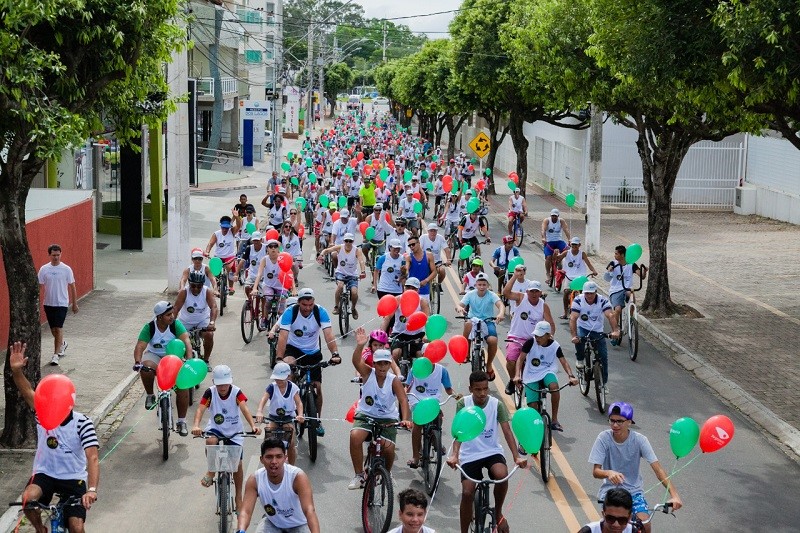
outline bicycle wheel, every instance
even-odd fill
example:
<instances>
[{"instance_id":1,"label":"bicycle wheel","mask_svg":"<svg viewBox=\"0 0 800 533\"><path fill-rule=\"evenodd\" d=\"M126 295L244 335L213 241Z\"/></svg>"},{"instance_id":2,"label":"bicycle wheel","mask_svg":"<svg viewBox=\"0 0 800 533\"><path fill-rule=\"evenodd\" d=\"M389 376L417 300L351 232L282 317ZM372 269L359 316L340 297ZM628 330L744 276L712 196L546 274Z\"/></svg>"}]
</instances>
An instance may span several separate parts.
<instances>
[{"instance_id":1,"label":"bicycle wheel","mask_svg":"<svg viewBox=\"0 0 800 533\"><path fill-rule=\"evenodd\" d=\"M441 441L441 428L437 427L429 427L427 431L427 446L424 446L422 455L425 483L428 495L433 495L437 488L440 477L443 457Z\"/></svg>"},{"instance_id":2,"label":"bicycle wheel","mask_svg":"<svg viewBox=\"0 0 800 533\"><path fill-rule=\"evenodd\" d=\"M362 523L366 533L385 533L389 528L393 515L393 489L391 477L385 467L380 463L371 468L365 483L362 499Z\"/></svg>"},{"instance_id":3,"label":"bicycle wheel","mask_svg":"<svg viewBox=\"0 0 800 533\"><path fill-rule=\"evenodd\" d=\"M606 414L606 399L604 389L604 385L602 377L602 367L599 360L593 364L593 379L595 383L594 389L595 388L597 407L601 414Z\"/></svg>"},{"instance_id":4,"label":"bicycle wheel","mask_svg":"<svg viewBox=\"0 0 800 533\"><path fill-rule=\"evenodd\" d=\"M227 294L228 290L227 279L223 276L218 276L218 283L220 295L219 298L220 298L219 315L222 316L224 315L224 308L226 307L227 299Z\"/></svg>"},{"instance_id":5,"label":"bicycle wheel","mask_svg":"<svg viewBox=\"0 0 800 533\"><path fill-rule=\"evenodd\" d=\"M473 372L485 370L485 364L482 350L479 344L475 343L474 348L472 352L471 368Z\"/></svg>"},{"instance_id":6,"label":"bicycle wheel","mask_svg":"<svg viewBox=\"0 0 800 533\"><path fill-rule=\"evenodd\" d=\"M518 219L514 228L514 244L517 246L521 246L523 243L524 235L524 231L522 223Z\"/></svg>"},{"instance_id":7,"label":"bicycle wheel","mask_svg":"<svg viewBox=\"0 0 800 533\"><path fill-rule=\"evenodd\" d=\"M230 474L227 472L219 472L217 480L218 485L217 489L219 512L219 533L230 533L231 517L232 510L230 507Z\"/></svg>"},{"instance_id":8,"label":"bicycle wheel","mask_svg":"<svg viewBox=\"0 0 800 533\"><path fill-rule=\"evenodd\" d=\"M545 412L542 417L544 429L541 448L539 453L540 467L540 471L541 477L546 484L549 480L551 464L550 457L551 430L550 425L551 422L549 414Z\"/></svg>"},{"instance_id":9,"label":"bicycle wheel","mask_svg":"<svg viewBox=\"0 0 800 533\"><path fill-rule=\"evenodd\" d=\"M620 315L620 322L619 326L620 336L618 339L619 344L621 347L624 336L628 334L628 327L630 318L628 309L624 308Z\"/></svg>"},{"instance_id":10,"label":"bicycle wheel","mask_svg":"<svg viewBox=\"0 0 800 533\"><path fill-rule=\"evenodd\" d=\"M430 294L429 298L430 298L431 313L438 314L440 311L441 302L440 293L440 287L438 280L431 284Z\"/></svg>"},{"instance_id":11,"label":"bicycle wheel","mask_svg":"<svg viewBox=\"0 0 800 533\"><path fill-rule=\"evenodd\" d=\"M159 410L162 434L162 457L164 461L168 460L169 454L169 437L171 429L170 420L171 403L169 397L165 395L159 400Z\"/></svg>"},{"instance_id":12,"label":"bicycle wheel","mask_svg":"<svg viewBox=\"0 0 800 533\"><path fill-rule=\"evenodd\" d=\"M340 333L343 337L347 331L346 318L349 318L349 311L346 304L346 295L342 293L341 299L338 306L339 314L338 320L339 324Z\"/></svg>"},{"instance_id":13,"label":"bicycle wheel","mask_svg":"<svg viewBox=\"0 0 800 533\"><path fill-rule=\"evenodd\" d=\"M578 371L579 387L582 395L587 396L591 387L591 382L593 374L591 367L587 366L582 371Z\"/></svg>"},{"instance_id":14,"label":"bicycle wheel","mask_svg":"<svg viewBox=\"0 0 800 533\"><path fill-rule=\"evenodd\" d=\"M309 456L311 461L315 463L317 456L317 428L319 424L319 420L316 420L317 416L316 395L313 389L309 389L309 393L305 396L304 409L305 416L308 417L307 423L308 429L308 438Z\"/></svg>"},{"instance_id":15,"label":"bicycle wheel","mask_svg":"<svg viewBox=\"0 0 800 533\"><path fill-rule=\"evenodd\" d=\"M474 520L471 526L471 530L475 533L495 533L492 527L493 517L489 511L489 502L483 500L488 500L488 493L484 495L484 491L479 488L475 493L474 506Z\"/></svg>"},{"instance_id":16,"label":"bicycle wheel","mask_svg":"<svg viewBox=\"0 0 800 533\"><path fill-rule=\"evenodd\" d=\"M639 336L638 333L638 322L632 315L630 319L629 330L629 336L628 340L630 360L635 361L638 355Z\"/></svg>"},{"instance_id":17,"label":"bicycle wheel","mask_svg":"<svg viewBox=\"0 0 800 533\"><path fill-rule=\"evenodd\" d=\"M269 340L268 345L269 343L269 354L270 368L274 368L277 363L277 338Z\"/></svg>"},{"instance_id":18,"label":"bicycle wheel","mask_svg":"<svg viewBox=\"0 0 800 533\"><path fill-rule=\"evenodd\" d=\"M244 342L249 344L252 340L255 324L251 306L249 300L246 300L243 304L241 312L240 323L241 332Z\"/></svg>"},{"instance_id":19,"label":"bicycle wheel","mask_svg":"<svg viewBox=\"0 0 800 533\"><path fill-rule=\"evenodd\" d=\"M522 389L518 388L515 383L514 388L513 387L514 392L512 396L513 402L517 410L521 409L523 405L525 397L525 393L524 384Z\"/></svg>"}]
</instances>

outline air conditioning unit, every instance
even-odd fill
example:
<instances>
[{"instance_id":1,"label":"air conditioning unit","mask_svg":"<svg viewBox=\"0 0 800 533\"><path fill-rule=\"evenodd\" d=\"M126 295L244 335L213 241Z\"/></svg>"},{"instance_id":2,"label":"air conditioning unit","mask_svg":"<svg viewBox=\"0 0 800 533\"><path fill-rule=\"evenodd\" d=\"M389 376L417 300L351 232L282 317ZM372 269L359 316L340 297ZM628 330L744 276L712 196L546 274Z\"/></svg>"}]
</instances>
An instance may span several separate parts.
<instances>
[{"instance_id":1,"label":"air conditioning unit","mask_svg":"<svg viewBox=\"0 0 800 533\"><path fill-rule=\"evenodd\" d=\"M735 192L734 213L741 215L746 215L755 214L756 212L757 188L747 185L736 187Z\"/></svg>"}]
</instances>

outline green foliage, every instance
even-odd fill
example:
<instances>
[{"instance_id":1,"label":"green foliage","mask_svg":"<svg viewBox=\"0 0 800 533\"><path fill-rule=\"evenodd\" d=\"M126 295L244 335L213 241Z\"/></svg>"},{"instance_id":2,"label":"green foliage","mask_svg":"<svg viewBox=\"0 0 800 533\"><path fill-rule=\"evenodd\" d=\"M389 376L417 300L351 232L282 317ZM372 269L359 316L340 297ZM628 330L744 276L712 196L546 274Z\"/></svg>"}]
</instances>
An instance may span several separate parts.
<instances>
[{"instance_id":1,"label":"green foliage","mask_svg":"<svg viewBox=\"0 0 800 533\"><path fill-rule=\"evenodd\" d=\"M337 63L324 68L326 98L330 100L335 100L338 93L346 91L353 84L354 75L351 69L344 63Z\"/></svg>"}]
</instances>

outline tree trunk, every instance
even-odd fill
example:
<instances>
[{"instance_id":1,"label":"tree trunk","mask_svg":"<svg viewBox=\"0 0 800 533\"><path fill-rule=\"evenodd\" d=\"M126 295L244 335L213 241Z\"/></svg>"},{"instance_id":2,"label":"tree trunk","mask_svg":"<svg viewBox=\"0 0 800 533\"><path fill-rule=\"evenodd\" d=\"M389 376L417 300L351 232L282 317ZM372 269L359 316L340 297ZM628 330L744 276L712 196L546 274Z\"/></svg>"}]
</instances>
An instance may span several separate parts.
<instances>
[{"instance_id":1,"label":"tree trunk","mask_svg":"<svg viewBox=\"0 0 800 533\"><path fill-rule=\"evenodd\" d=\"M442 134L446 125L448 121L452 121L452 115L443 114L436 117L435 124L435 146L440 148L441 142Z\"/></svg>"},{"instance_id":2,"label":"tree trunk","mask_svg":"<svg viewBox=\"0 0 800 533\"><path fill-rule=\"evenodd\" d=\"M447 157L448 161L455 158L455 147L456 135L466 119L468 118L468 115L461 115L456 123L454 120L455 116L449 115L445 124L447 128L448 134Z\"/></svg>"},{"instance_id":3,"label":"tree trunk","mask_svg":"<svg viewBox=\"0 0 800 533\"><path fill-rule=\"evenodd\" d=\"M330 114L325 116L328 118L334 118L337 102L334 95L334 97L332 98L327 98L328 103L330 107Z\"/></svg>"},{"instance_id":4,"label":"tree trunk","mask_svg":"<svg viewBox=\"0 0 800 533\"><path fill-rule=\"evenodd\" d=\"M219 63L220 36L222 27L223 15L223 9L215 9L214 29L215 33L214 43L209 46L209 72L214 81L214 101L212 109L212 126L206 153L203 164L203 168L207 170L211 169L213 160L215 159L213 150L218 150L222 132L222 125L224 106L223 94Z\"/></svg>"},{"instance_id":5,"label":"tree trunk","mask_svg":"<svg viewBox=\"0 0 800 533\"><path fill-rule=\"evenodd\" d=\"M9 296L9 343L21 341L27 344L28 363L24 372L35 388L41 377L40 359L41 343L41 332L39 318L39 289L37 274L29 248L25 228L25 207L30 186L43 161L32 156L26 161L22 160L33 148L27 145L21 146L12 141L6 157L7 164L0 165L0 246L3 252L3 259ZM0 445L7 447L27 447L35 441L36 434L34 414L18 392L12 377L7 350L4 373L5 409L5 426L0 437Z\"/></svg>"},{"instance_id":6,"label":"tree trunk","mask_svg":"<svg viewBox=\"0 0 800 533\"><path fill-rule=\"evenodd\" d=\"M509 120L510 133L516 156L516 169L519 179L518 186L522 191L525 195L527 180L527 151L529 143L524 134L524 125L525 121L520 113L512 113Z\"/></svg>"},{"instance_id":7,"label":"tree trunk","mask_svg":"<svg viewBox=\"0 0 800 533\"><path fill-rule=\"evenodd\" d=\"M492 179L489 181L487 190L489 194L496 194L495 185L495 181L493 175L497 152L505 137L509 130L509 125L501 126L502 112L494 110L480 115L486 119L489 126L490 148L488 156L486 168L492 169Z\"/></svg>"}]
</instances>

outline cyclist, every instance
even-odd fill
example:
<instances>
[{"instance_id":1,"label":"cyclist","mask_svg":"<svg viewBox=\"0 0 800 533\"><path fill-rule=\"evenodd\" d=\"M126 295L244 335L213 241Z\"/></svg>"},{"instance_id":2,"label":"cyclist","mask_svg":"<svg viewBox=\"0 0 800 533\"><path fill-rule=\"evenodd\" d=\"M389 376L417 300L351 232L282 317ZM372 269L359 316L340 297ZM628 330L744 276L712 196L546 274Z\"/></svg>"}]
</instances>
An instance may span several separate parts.
<instances>
[{"instance_id":1,"label":"cyclist","mask_svg":"<svg viewBox=\"0 0 800 533\"><path fill-rule=\"evenodd\" d=\"M398 494L398 505L399 503L398 517L401 525L388 531L388 533L434 533L436 531L424 525L427 514L428 501L426 495L422 492L413 488L409 488L402 491Z\"/></svg>"},{"instance_id":2,"label":"cyclist","mask_svg":"<svg viewBox=\"0 0 800 533\"><path fill-rule=\"evenodd\" d=\"M427 235L422 236L420 239L421 246L424 250L433 254L434 260L438 275L438 282L442 284L446 275L445 267L450 267L450 251L449 246L445 238L438 233L440 227L435 223L430 223L427 228ZM444 252L444 259L441 258Z\"/></svg>"},{"instance_id":3,"label":"cyclist","mask_svg":"<svg viewBox=\"0 0 800 533\"><path fill-rule=\"evenodd\" d=\"M519 218L520 225L523 223L528 211L525 197L521 195L521 190L517 187L513 192L508 201L509 210L508 215L508 234L514 236L514 223L516 218Z\"/></svg>"},{"instance_id":4,"label":"cyclist","mask_svg":"<svg viewBox=\"0 0 800 533\"><path fill-rule=\"evenodd\" d=\"M527 405L538 410L541 396L538 390L546 387L551 391L552 419L550 426L551 430L562 432L563 428L558 419L558 412L560 400L560 395L556 363L559 362L569 377L569 384L573 386L578 383L564 355L559 343L553 339L551 324L546 321L539 321L535 326L532 339L528 339L521 350L522 357L517 358L514 380L518 387L523 387Z\"/></svg>"},{"instance_id":5,"label":"cyclist","mask_svg":"<svg viewBox=\"0 0 800 533\"><path fill-rule=\"evenodd\" d=\"M479 217L477 212L473 212L461 218L458 229L458 236L459 246L462 247L466 244L470 244L473 248L475 255L481 255L478 238L479 230L489 231L484 218ZM486 243L491 242L487 236Z\"/></svg>"},{"instance_id":6,"label":"cyclist","mask_svg":"<svg viewBox=\"0 0 800 533\"><path fill-rule=\"evenodd\" d=\"M622 245L615 247L614 258L607 266L604 278L610 282L608 293L610 302L613 308L617 323L620 323L620 319L622 308L634 295L633 290L633 278L634 274L641 276L643 280L643 272L636 263L628 264L625 259L626 247ZM617 345L619 341L611 340L612 345Z\"/></svg>"},{"instance_id":7,"label":"cyclist","mask_svg":"<svg viewBox=\"0 0 800 533\"><path fill-rule=\"evenodd\" d=\"M92 420L80 412L71 409L62 423L53 430L45 430L37 420L37 449L33 463L33 474L22 496L22 502L38 502L47 506L56 492L62 500L74 496L80 498L80 505L66 506L64 510L69 532L83 532L86 513L97 500L97 488L99 480L99 444ZM23 399L30 409L34 409L34 389L22 371L29 361L25 354L28 345L16 341L10 347L8 363L14 383ZM27 509L23 512L37 532L47 532L41 520L41 510Z\"/></svg>"},{"instance_id":8,"label":"cyclist","mask_svg":"<svg viewBox=\"0 0 800 533\"><path fill-rule=\"evenodd\" d=\"M396 296L397 306L394 315L390 315L384 318L382 328L385 332L391 328L392 354L395 360L398 360L402 354L402 349L401 344L411 341L416 341L409 344L408 352L412 359L419 356L422 345L422 340L425 334L424 326L415 330L408 330L406 325L407 317L402 314L400 307L400 300L401 296ZM420 283L418 279L414 277L408 277L404 283L404 291L412 291L419 292L420 288ZM430 304L428 300L421 298L419 304L415 311L421 311L430 316L431 312L430 308Z\"/></svg>"},{"instance_id":9,"label":"cyclist","mask_svg":"<svg viewBox=\"0 0 800 533\"><path fill-rule=\"evenodd\" d=\"M447 193L444 189L443 178L444 174L440 172L437 175L434 181L433 189L433 193L435 197L434 212L437 216L441 215L440 209L445 205L447 197Z\"/></svg>"},{"instance_id":10,"label":"cyclist","mask_svg":"<svg viewBox=\"0 0 800 533\"><path fill-rule=\"evenodd\" d=\"M574 298L571 309L570 324L570 329L572 336L572 343L576 345L576 370L580 372L584 370L584 344L581 339L588 335L591 340L597 340L598 355L600 355L605 393L608 394L608 366L607 347L603 335L604 326L603 315L610 321L612 331L609 336L616 339L620 333L617 329L617 322L609 302L605 297L597 294L597 286L595 282L589 281L584 284L581 295Z\"/></svg>"},{"instance_id":11,"label":"cyclist","mask_svg":"<svg viewBox=\"0 0 800 533\"><path fill-rule=\"evenodd\" d=\"M603 507L602 520L590 523L581 528L577 533L633 533L633 529L629 523L632 517L633 501L631 494L625 489L620 487L615 487L608 490L603 501Z\"/></svg>"},{"instance_id":12,"label":"cyclist","mask_svg":"<svg viewBox=\"0 0 800 533\"><path fill-rule=\"evenodd\" d=\"M285 302L283 298L286 292L286 289L279 278L282 271L278 264L279 247L280 245L276 239L271 239L266 242L267 253L259 260L257 273L254 282L254 286L258 287L259 293L267 299L272 298L279 298L278 311L283 312Z\"/></svg>"},{"instance_id":13,"label":"cyclist","mask_svg":"<svg viewBox=\"0 0 800 533\"><path fill-rule=\"evenodd\" d=\"M248 203L248 198L246 194L241 194L239 198L239 203L235 204L234 209L236 210L237 216L241 217L245 217L249 207L253 207L253 213L255 213L255 208L252 203ZM277 173L273 173L273 176L277 177ZM268 183L268 191L270 187Z\"/></svg>"},{"instance_id":14,"label":"cyclist","mask_svg":"<svg viewBox=\"0 0 800 533\"><path fill-rule=\"evenodd\" d=\"M633 419L634 411L632 406L625 402L615 402L608 407L608 418L611 428L600 432L593 445L589 457L589 463L594 465L592 473L594 478L604 480L598 492L598 500L604 500L607 491L616 485L630 492L633 499L633 512L642 520L647 518L648 505L643 494L643 480L639 468L642 457L648 462L657 478L671 495L667 503L672 503L675 510L682 508L682 503L674 484L658 460L648 440L644 435L630 430L630 426L635 423ZM650 533L650 524L645 524L645 532Z\"/></svg>"},{"instance_id":15,"label":"cyclist","mask_svg":"<svg viewBox=\"0 0 800 533\"><path fill-rule=\"evenodd\" d=\"M236 292L233 287L235 267L236 252L234 235L239 228L235 225L232 226L232 220L230 216L222 216L219 221L220 229L214 232L211 236L205 249L204 256L208 258L213 246L214 248L215 256L222 260L224 269L227 275L228 285L228 293L232 295Z\"/></svg>"},{"instance_id":16,"label":"cyclist","mask_svg":"<svg viewBox=\"0 0 800 533\"><path fill-rule=\"evenodd\" d=\"M373 368L366 364L361 356L368 339L367 335L362 326L356 330L356 346L353 353L352 362L363 382L352 428L350 432L350 454L355 474L347 489L354 490L362 488L365 482L363 444L370 436L370 427L362 415L374 419L380 424L390 424L400 422L401 426L410 429L412 425L410 421L410 411L405 390L399 378L390 371L392 356L388 350L380 349L373 354ZM394 460L397 429L393 427L383 428L383 456L386 460L386 467L390 474Z\"/></svg>"},{"instance_id":17,"label":"cyclist","mask_svg":"<svg viewBox=\"0 0 800 533\"><path fill-rule=\"evenodd\" d=\"M462 290L460 294L463 295L475 289L476 282L479 275L483 274L483 260L479 257L475 257L470 264L470 271L466 272L462 280Z\"/></svg>"},{"instance_id":18,"label":"cyclist","mask_svg":"<svg viewBox=\"0 0 800 533\"><path fill-rule=\"evenodd\" d=\"M576 237L572 237L570 241L570 247L554 255L556 262L564 265L563 298L564 314L558 318L564 320L568 319L568 312L571 296L570 282L578 277L587 275L596 276L597 272L588 257L586 253L580 250L581 242L580 238Z\"/></svg>"},{"instance_id":19,"label":"cyclist","mask_svg":"<svg viewBox=\"0 0 800 533\"><path fill-rule=\"evenodd\" d=\"M418 234L419 228L419 215L414 210L414 205L416 201L413 197L413 191L410 184L406 184L404 196L400 198L398 207L401 219L404 219L407 223L410 231L414 234Z\"/></svg>"},{"instance_id":20,"label":"cyclist","mask_svg":"<svg viewBox=\"0 0 800 533\"><path fill-rule=\"evenodd\" d=\"M237 256L241 256L249 242L252 236L246 231L247 224L253 224L257 229L259 225L259 221L255 214L255 208L251 205L246 208L244 217L239 216L237 208L232 209L232 213L239 231L237 237L239 244L237 252Z\"/></svg>"},{"instance_id":21,"label":"cyclist","mask_svg":"<svg viewBox=\"0 0 800 533\"><path fill-rule=\"evenodd\" d=\"M370 213L366 216L365 221L374 231L374 235L371 240L365 239L361 246L364 255L366 258L373 247L376 247L376 255L379 257L385 254L385 244L387 237L393 230L392 226L389 224L383 214L383 204L377 203L370 209Z\"/></svg>"},{"instance_id":22,"label":"cyclist","mask_svg":"<svg viewBox=\"0 0 800 533\"><path fill-rule=\"evenodd\" d=\"M343 244L345 234L355 234L358 230L358 223L357 218L349 216L352 215L348 209L343 209L340 213L340 219L333 223L332 229L331 231L334 245L339 245ZM328 244L329 248L332 244Z\"/></svg>"},{"instance_id":23,"label":"cyclist","mask_svg":"<svg viewBox=\"0 0 800 533\"><path fill-rule=\"evenodd\" d=\"M302 267L303 256L301 242L290 221L285 221L282 226L280 237L280 243L284 251L292 256L293 261L292 266L292 272L296 283L299 276L299 271Z\"/></svg>"},{"instance_id":24,"label":"cyclist","mask_svg":"<svg viewBox=\"0 0 800 533\"><path fill-rule=\"evenodd\" d=\"M528 285L528 281L525 277L528 268L523 264L516 264L514 271L506 282L507 283L513 279L513 283L511 289L514 292L524 293L526 290ZM506 298L506 303L512 318L518 303L514 300L509 300L505 293L505 289L503 289L503 297Z\"/></svg>"},{"instance_id":25,"label":"cyclist","mask_svg":"<svg viewBox=\"0 0 800 533\"><path fill-rule=\"evenodd\" d=\"M486 328L484 338L487 344L487 358L486 365L489 381L494 381L495 375L492 364L496 354L498 345L496 323L487 320L493 317L497 323L504 319L505 307L500 298L494 292L489 289L489 280L485 273L479 273L476 279L475 290L466 293L454 310L460 315L465 315L470 319L475 317L485 322ZM472 323L469 319L464 322L463 336L472 339ZM466 311L465 306L469 306L469 312ZM492 311L496 309L496 315Z\"/></svg>"},{"instance_id":26,"label":"cyclist","mask_svg":"<svg viewBox=\"0 0 800 533\"><path fill-rule=\"evenodd\" d=\"M267 219L268 225L275 229L279 229L284 221L289 218L285 203L285 199L283 191L279 187L273 197L272 205L269 209Z\"/></svg>"},{"instance_id":27,"label":"cyclist","mask_svg":"<svg viewBox=\"0 0 800 533\"><path fill-rule=\"evenodd\" d=\"M552 258L557 249L560 252L566 249L567 245L562 235L565 235L567 240L571 239L567 221L560 220L560 211L555 208L551 210L550 216L544 219L541 226L541 241L543 246L545 259L546 285L552 285L555 269L555 263Z\"/></svg>"},{"instance_id":28,"label":"cyclist","mask_svg":"<svg viewBox=\"0 0 800 533\"><path fill-rule=\"evenodd\" d=\"M360 218L362 219L372 214L374 208L377 202L376 193L377 187L372 177L366 176L364 179L364 184L360 188L358 193L361 210Z\"/></svg>"},{"instance_id":29,"label":"cyclist","mask_svg":"<svg viewBox=\"0 0 800 533\"><path fill-rule=\"evenodd\" d=\"M399 240L401 244L401 253L405 253L407 249L407 242L411 235L412 234L406 231L407 224L406 220L402 218L398 218L394 224L394 231L387 235L387 240Z\"/></svg>"},{"instance_id":30,"label":"cyclist","mask_svg":"<svg viewBox=\"0 0 800 533\"><path fill-rule=\"evenodd\" d=\"M347 181L347 208L355 210L360 197L359 198L359 193L363 185L362 181L358 175L354 173Z\"/></svg>"},{"instance_id":31,"label":"cyclist","mask_svg":"<svg viewBox=\"0 0 800 533\"><path fill-rule=\"evenodd\" d=\"M333 221L331 216L336 212L337 204L331 201L327 206L320 205L317 212L314 225L315 245L317 254L319 254L320 250L328 246L331 241L330 239Z\"/></svg>"},{"instance_id":32,"label":"cyclist","mask_svg":"<svg viewBox=\"0 0 800 533\"><path fill-rule=\"evenodd\" d=\"M253 286L254 286L260 260L266 255L267 250L264 244L263 237L260 231L256 231L251 236L250 244L245 250L241 257L238 268L245 268L247 275L244 285L247 298L250 298Z\"/></svg>"},{"instance_id":33,"label":"cyclist","mask_svg":"<svg viewBox=\"0 0 800 533\"><path fill-rule=\"evenodd\" d=\"M502 240L502 246L496 248L490 260L490 265L493 269L494 273L498 280L498 287L502 288L505 284L507 276L507 271L508 263L513 259L521 256L519 249L513 244L514 238L510 235L505 235Z\"/></svg>"},{"instance_id":34,"label":"cyclist","mask_svg":"<svg viewBox=\"0 0 800 533\"><path fill-rule=\"evenodd\" d=\"M213 386L205 390L195 414L192 434L199 437L203 432L215 435L206 437L206 445L216 445L220 443L220 439L230 436L227 440L232 444L240 447L242 454L244 445L242 417L247 422L253 433L260 434L261 430L257 426L246 404L247 398L240 388L233 384L231 369L226 365L216 365L213 370ZM235 490L235 505L237 509L242 505L243 473L242 462L240 457L237 470L233 475ZM214 472L208 471L201 480L201 486L208 488L214 483ZM206 409L211 416L204 431L199 427Z\"/></svg>"},{"instance_id":35,"label":"cyclist","mask_svg":"<svg viewBox=\"0 0 800 533\"><path fill-rule=\"evenodd\" d=\"M355 237L353 233L346 233L343 237L343 244L331 246L322 251L321 256L331 253L337 258L335 277L337 284L333 314L339 314L340 299L344 290L348 291L351 302L352 316L357 320L359 315L356 306L358 302L358 280L366 278L365 259L361 249L353 245ZM359 275L357 272L357 268L361 270Z\"/></svg>"},{"instance_id":36,"label":"cyclist","mask_svg":"<svg viewBox=\"0 0 800 533\"><path fill-rule=\"evenodd\" d=\"M280 427L287 432L288 438L285 442L288 450L288 458L289 464L294 465L296 461L297 451L294 436L294 419L301 425L305 421L302 401L299 387L289 379L291 374L291 368L286 362L278 362L274 367L270 378L272 382L267 386L258 406L256 414L256 422L266 422L265 438L271 438L272 432ZM268 418L263 417L264 409L269 401ZM286 421L277 423L269 418Z\"/></svg>"},{"instance_id":37,"label":"cyclist","mask_svg":"<svg viewBox=\"0 0 800 533\"><path fill-rule=\"evenodd\" d=\"M327 347L331 350L330 364L335 365L341 363L328 312L323 307L315 305L315 299L313 290L309 288L302 288L298 294L298 304L284 311L281 317L277 348L277 358L280 362L284 360L291 365L300 360L303 365L312 365L322 361L322 354L319 336L323 333ZM318 367L311 370L311 377L312 383L316 390L318 416L322 417L323 398L322 389L322 369ZM321 437L325 435L324 427L320 423L317 427L317 434Z\"/></svg>"},{"instance_id":38,"label":"cyclist","mask_svg":"<svg viewBox=\"0 0 800 533\"><path fill-rule=\"evenodd\" d=\"M373 275L373 280L371 292L377 292L379 299L387 294L391 294L397 296L403 293L403 287L399 280L405 273L400 271L405 267L405 258L400 254L402 245L399 239L391 239L389 243L388 253L378 257Z\"/></svg>"},{"instance_id":39,"label":"cyclist","mask_svg":"<svg viewBox=\"0 0 800 533\"><path fill-rule=\"evenodd\" d=\"M463 470L472 478L480 480L483 476L483 469L487 469L490 479L501 479L509 475L502 446L499 442L498 434L502 431L514 461L521 468L527 468L527 458L518 455L517 443L509 423L511 417L505 404L489 394L489 377L486 372L476 371L469 375L469 394L457 402L456 412L466 407L478 406L486 414L486 423L482 432L477 438L462 443L456 440L453 445L451 454L447 459L447 464L453 469L459 462ZM467 533L473 517L474 497L477 484L461 476L462 493L460 504L460 533ZM494 498L498 531L507 533L510 529L503 513L503 505L508 489L508 481L494 485Z\"/></svg>"},{"instance_id":40,"label":"cyclist","mask_svg":"<svg viewBox=\"0 0 800 533\"><path fill-rule=\"evenodd\" d=\"M155 371L160 361L166 354L166 345L172 340L177 338L184 342L186 354L191 354L192 350L188 332L182 323L175 318L173 305L165 301L158 301L154 307L152 320L144 325L139 334L134 351L134 370L138 371L145 366ZM176 427L181 436L188 436L188 427L185 420L189 404L188 389L177 389L176 394L178 418ZM140 372L140 378L146 393L145 408L149 410L155 406L156 400L153 387L155 372Z\"/></svg>"},{"instance_id":41,"label":"cyclist","mask_svg":"<svg viewBox=\"0 0 800 533\"><path fill-rule=\"evenodd\" d=\"M319 520L314 506L312 486L308 477L300 468L287 464L286 446L281 440L267 439L262 442L260 460L262 467L249 477L246 483L242 507L238 508L237 533L245 533L250 524L256 500L260 500L265 511L264 515L256 530L263 533L289 532L294 533L320 533Z\"/></svg>"},{"instance_id":42,"label":"cyclist","mask_svg":"<svg viewBox=\"0 0 800 533\"><path fill-rule=\"evenodd\" d=\"M217 280L213 275L208 265L204 265L203 262L204 255L202 249L198 248L194 248L191 252L191 264L183 271L179 285L179 290L185 288L190 272L197 271L204 273L205 275L204 285L210 287L216 296L218 293Z\"/></svg>"},{"instance_id":43,"label":"cyclist","mask_svg":"<svg viewBox=\"0 0 800 533\"><path fill-rule=\"evenodd\" d=\"M425 250L420 244L420 239L413 234L409 238L407 243L409 251L406 255L405 270L408 276L418 279L420 283L420 288L419 292L421 298L430 301L430 283L438 274L436 267L433 253Z\"/></svg>"},{"instance_id":44,"label":"cyclist","mask_svg":"<svg viewBox=\"0 0 800 533\"><path fill-rule=\"evenodd\" d=\"M457 227L461 217L460 192L451 192L449 195L448 200L443 209L443 213L440 218L439 223L444 227L446 235L448 239L453 231L457 231Z\"/></svg>"},{"instance_id":45,"label":"cyclist","mask_svg":"<svg viewBox=\"0 0 800 533\"><path fill-rule=\"evenodd\" d=\"M374 363L373 358L374 352L380 349L389 349L389 338L386 332L380 329L376 329L370 333L368 342L362 353L362 358L367 365L374 368ZM390 370L397 376L401 375L399 368L394 360L392 360ZM357 372L357 378L350 381L361 383L361 379Z\"/></svg>"},{"instance_id":46,"label":"cyclist","mask_svg":"<svg viewBox=\"0 0 800 533\"><path fill-rule=\"evenodd\" d=\"M215 323L218 312L216 300L213 294L204 284L205 277L203 273L194 271L188 277L188 286L179 292L174 303L174 311L177 315L178 320L189 330L200 329L203 340L203 359L207 364L210 370L210 358L214 344Z\"/></svg>"}]
</instances>

